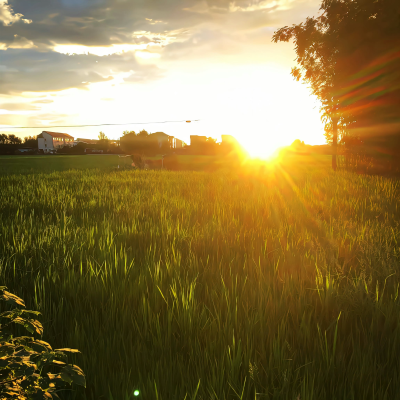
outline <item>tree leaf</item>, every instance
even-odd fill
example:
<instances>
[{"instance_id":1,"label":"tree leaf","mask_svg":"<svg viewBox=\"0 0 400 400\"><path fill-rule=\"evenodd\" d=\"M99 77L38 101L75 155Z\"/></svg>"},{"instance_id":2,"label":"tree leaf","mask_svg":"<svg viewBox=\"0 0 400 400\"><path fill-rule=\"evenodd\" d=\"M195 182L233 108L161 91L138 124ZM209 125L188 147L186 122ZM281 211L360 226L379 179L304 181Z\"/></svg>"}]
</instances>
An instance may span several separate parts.
<instances>
[{"instance_id":1,"label":"tree leaf","mask_svg":"<svg viewBox=\"0 0 400 400\"><path fill-rule=\"evenodd\" d=\"M7 355L13 354L14 350L12 345L8 343L5 344L1 345L0 346L0 357L3 357Z\"/></svg>"},{"instance_id":2,"label":"tree leaf","mask_svg":"<svg viewBox=\"0 0 400 400\"><path fill-rule=\"evenodd\" d=\"M46 342L41 340L33 340L29 345L32 349L38 352L47 351L52 351L52 347Z\"/></svg>"},{"instance_id":3,"label":"tree leaf","mask_svg":"<svg viewBox=\"0 0 400 400\"><path fill-rule=\"evenodd\" d=\"M3 290L3 292L1 296L0 295L0 299L5 301L9 304L14 305L18 305L24 307L25 307L25 304L23 300L17 296L5 290Z\"/></svg>"},{"instance_id":4,"label":"tree leaf","mask_svg":"<svg viewBox=\"0 0 400 400\"><path fill-rule=\"evenodd\" d=\"M78 366L74 365L66 365L62 370L61 375L63 380L66 380L62 377L69 377L73 383L81 386L86 387L86 383L85 376L83 372Z\"/></svg>"},{"instance_id":5,"label":"tree leaf","mask_svg":"<svg viewBox=\"0 0 400 400\"><path fill-rule=\"evenodd\" d=\"M65 352L74 353L80 353L80 351L76 349L64 348L60 349L55 349L55 351Z\"/></svg>"}]
</instances>

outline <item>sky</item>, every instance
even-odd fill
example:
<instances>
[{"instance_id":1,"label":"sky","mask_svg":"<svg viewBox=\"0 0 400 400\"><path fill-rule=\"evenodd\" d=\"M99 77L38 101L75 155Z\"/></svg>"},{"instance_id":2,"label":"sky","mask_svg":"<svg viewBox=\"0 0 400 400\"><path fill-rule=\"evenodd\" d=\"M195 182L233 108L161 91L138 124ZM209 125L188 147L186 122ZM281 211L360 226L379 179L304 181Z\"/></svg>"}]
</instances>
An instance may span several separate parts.
<instances>
[{"instance_id":1,"label":"sky","mask_svg":"<svg viewBox=\"0 0 400 400\"><path fill-rule=\"evenodd\" d=\"M293 43L271 43L272 35L279 28L302 22L308 17L318 16L320 1L309 0L57 0L0 0L0 132L22 137L38 135L44 128L10 130L11 126L45 126L200 120L196 122L73 128L52 128L47 130L67 133L77 138L97 138L100 129L111 139L118 139L124 130L156 132L161 131L190 143L190 135L203 135L221 140L221 134L233 135L252 155L261 157L298 139L313 145L325 143L317 99L311 95L307 86L294 80L290 73L296 58Z\"/></svg>"}]
</instances>

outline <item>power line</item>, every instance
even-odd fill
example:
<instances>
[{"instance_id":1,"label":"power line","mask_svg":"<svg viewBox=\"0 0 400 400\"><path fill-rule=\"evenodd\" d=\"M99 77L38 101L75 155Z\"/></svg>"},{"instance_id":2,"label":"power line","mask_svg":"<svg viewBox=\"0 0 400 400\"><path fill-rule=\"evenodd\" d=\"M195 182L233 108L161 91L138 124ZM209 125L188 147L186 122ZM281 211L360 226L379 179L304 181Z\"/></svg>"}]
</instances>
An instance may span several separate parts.
<instances>
[{"instance_id":1,"label":"power line","mask_svg":"<svg viewBox=\"0 0 400 400\"><path fill-rule=\"evenodd\" d=\"M197 122L201 120L180 120L178 121L168 121L146 122L136 122L117 124L104 124L82 125L61 126L55 125L57 126L40 126L26 127L20 126L0 127L1 130L12 129L37 129L60 128L71 128L88 127L111 126L137 125L152 124L178 123L184 122L188 123L193 122Z\"/></svg>"}]
</instances>

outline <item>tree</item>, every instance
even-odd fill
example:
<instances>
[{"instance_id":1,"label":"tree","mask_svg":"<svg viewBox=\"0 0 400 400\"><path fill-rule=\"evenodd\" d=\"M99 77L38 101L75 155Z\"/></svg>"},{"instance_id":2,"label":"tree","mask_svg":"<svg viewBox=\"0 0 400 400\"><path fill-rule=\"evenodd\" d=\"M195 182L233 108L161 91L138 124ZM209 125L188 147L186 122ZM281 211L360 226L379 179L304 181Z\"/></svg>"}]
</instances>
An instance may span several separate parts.
<instances>
[{"instance_id":1,"label":"tree","mask_svg":"<svg viewBox=\"0 0 400 400\"><path fill-rule=\"evenodd\" d=\"M321 102L322 119L325 123L325 136L333 145L332 167L336 170L336 155L338 139L350 134L354 136L370 135L373 140L380 136L380 146L386 147L386 152L392 147L389 136L377 133L383 130L398 133L390 136L400 142L400 118L398 110L400 109L400 59L397 54L400 47L400 8L398 0L324 0L320 6L321 15L316 18L307 18L305 23L282 28L275 32L272 40L276 42L294 40L298 66L292 69L292 76L309 84L312 92Z\"/></svg>"},{"instance_id":2,"label":"tree","mask_svg":"<svg viewBox=\"0 0 400 400\"><path fill-rule=\"evenodd\" d=\"M8 143L11 144L21 144L22 142L22 140L18 137L13 134L9 134L8 137Z\"/></svg>"},{"instance_id":3,"label":"tree","mask_svg":"<svg viewBox=\"0 0 400 400\"><path fill-rule=\"evenodd\" d=\"M78 366L68 363L67 353L79 353L78 350L66 348L53 350L48 343L34 337L43 335L43 325L35 318L41 313L33 311L25 310L25 305L22 299L7 291L6 287L0 285L0 300L5 301L12 309L0 313L0 399L18 399L22 400L41 399L59 399L57 392L64 390L65 385L72 383L86 387L85 375ZM31 336L15 336L15 326L23 326ZM60 373L53 373L55 367L61 369Z\"/></svg>"},{"instance_id":4,"label":"tree","mask_svg":"<svg viewBox=\"0 0 400 400\"><path fill-rule=\"evenodd\" d=\"M136 136L136 135L135 131L130 131L127 130L123 131L123 136L129 135Z\"/></svg>"},{"instance_id":5,"label":"tree","mask_svg":"<svg viewBox=\"0 0 400 400\"><path fill-rule=\"evenodd\" d=\"M38 143L37 136L26 136L28 137L24 137L23 144L24 142L24 145L32 147L38 147Z\"/></svg>"},{"instance_id":6,"label":"tree","mask_svg":"<svg viewBox=\"0 0 400 400\"><path fill-rule=\"evenodd\" d=\"M99 140L109 140L107 136L106 136L104 132L100 131L98 137Z\"/></svg>"},{"instance_id":7,"label":"tree","mask_svg":"<svg viewBox=\"0 0 400 400\"><path fill-rule=\"evenodd\" d=\"M293 67L291 73L294 78L298 81L302 78L305 83L309 84L312 94L318 97L321 102L322 117L325 123L326 137L332 137L333 154L332 157L332 167L335 171L337 167L336 156L337 151L338 129L341 118L339 106L339 100L336 94L339 88L339 84L336 72L336 66L338 54L337 35L335 28L338 22L338 18L337 10L331 10L325 1L319 9L324 11L321 16L314 18L307 18L305 23L281 28L274 33L272 40L275 43L279 41L287 42L293 38L297 56L296 60L299 66Z\"/></svg>"},{"instance_id":8,"label":"tree","mask_svg":"<svg viewBox=\"0 0 400 400\"><path fill-rule=\"evenodd\" d=\"M149 136L149 134L146 130L142 130L136 135L140 138L144 138L148 136Z\"/></svg>"},{"instance_id":9,"label":"tree","mask_svg":"<svg viewBox=\"0 0 400 400\"><path fill-rule=\"evenodd\" d=\"M400 45L400 4L398 0L341 0L342 8L341 13L342 17L338 31L340 50L340 56L337 69L342 85L339 95L343 117L348 121L346 128L347 134L363 142L363 147L368 150L369 155L375 158L384 155L391 155L395 159L400 160L400 61L399 53Z\"/></svg>"},{"instance_id":10,"label":"tree","mask_svg":"<svg viewBox=\"0 0 400 400\"><path fill-rule=\"evenodd\" d=\"M0 144L7 144L8 142L8 136L5 134L0 134Z\"/></svg>"}]
</instances>

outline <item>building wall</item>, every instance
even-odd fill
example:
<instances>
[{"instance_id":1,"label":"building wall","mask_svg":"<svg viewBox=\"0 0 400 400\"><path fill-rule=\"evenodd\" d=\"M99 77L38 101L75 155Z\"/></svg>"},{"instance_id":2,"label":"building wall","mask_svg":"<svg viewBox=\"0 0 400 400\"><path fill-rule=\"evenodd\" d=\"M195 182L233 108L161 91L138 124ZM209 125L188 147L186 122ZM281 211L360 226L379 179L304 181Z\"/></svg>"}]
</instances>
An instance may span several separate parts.
<instances>
[{"instance_id":1,"label":"building wall","mask_svg":"<svg viewBox=\"0 0 400 400\"><path fill-rule=\"evenodd\" d=\"M50 151L54 150L53 141L53 140L52 136L44 132L42 132L42 134L43 138L38 138L38 148L39 150L43 150L45 153Z\"/></svg>"}]
</instances>

